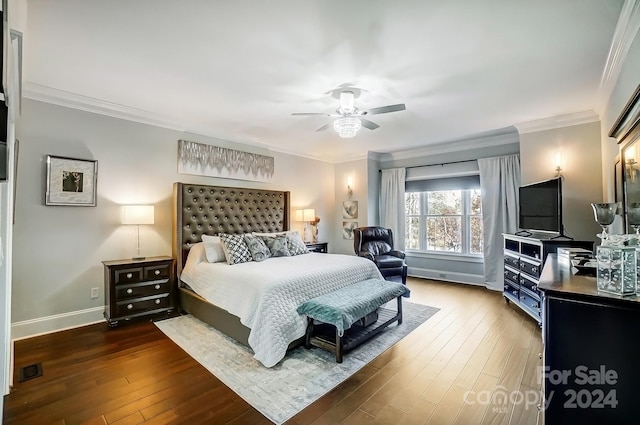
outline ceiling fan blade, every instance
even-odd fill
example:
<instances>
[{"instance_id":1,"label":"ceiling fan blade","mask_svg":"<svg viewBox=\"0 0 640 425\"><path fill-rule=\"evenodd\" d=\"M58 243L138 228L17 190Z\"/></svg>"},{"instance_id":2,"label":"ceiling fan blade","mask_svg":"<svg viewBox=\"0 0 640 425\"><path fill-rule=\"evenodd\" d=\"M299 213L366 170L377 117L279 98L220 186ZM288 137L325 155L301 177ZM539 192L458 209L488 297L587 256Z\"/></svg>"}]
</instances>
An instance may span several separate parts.
<instances>
[{"instance_id":1,"label":"ceiling fan blade","mask_svg":"<svg viewBox=\"0 0 640 425\"><path fill-rule=\"evenodd\" d=\"M328 127L329 129L330 123L329 123L325 124L325 125L321 127L314 131L318 132L326 130Z\"/></svg>"},{"instance_id":2,"label":"ceiling fan blade","mask_svg":"<svg viewBox=\"0 0 640 425\"><path fill-rule=\"evenodd\" d=\"M331 114L325 113L293 113L290 115L297 116L307 116L314 115L327 116L331 116Z\"/></svg>"},{"instance_id":3,"label":"ceiling fan blade","mask_svg":"<svg viewBox=\"0 0 640 425\"><path fill-rule=\"evenodd\" d=\"M379 125L371 121L361 118L360 117L361 125L364 127L371 130L375 130L375 129L379 128Z\"/></svg>"},{"instance_id":4,"label":"ceiling fan blade","mask_svg":"<svg viewBox=\"0 0 640 425\"><path fill-rule=\"evenodd\" d=\"M362 115L370 115L386 113L392 112L401 111L406 109L405 104L397 104L395 105L391 105L375 108L373 108L368 110L362 111Z\"/></svg>"}]
</instances>

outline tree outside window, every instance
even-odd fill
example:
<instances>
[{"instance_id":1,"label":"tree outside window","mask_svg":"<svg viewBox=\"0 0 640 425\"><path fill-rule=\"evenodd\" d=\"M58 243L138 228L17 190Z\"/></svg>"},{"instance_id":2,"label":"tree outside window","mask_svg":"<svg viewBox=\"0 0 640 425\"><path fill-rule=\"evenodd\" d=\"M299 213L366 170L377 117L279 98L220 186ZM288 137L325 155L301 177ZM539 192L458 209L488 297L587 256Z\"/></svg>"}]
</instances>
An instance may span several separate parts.
<instances>
[{"instance_id":1,"label":"tree outside window","mask_svg":"<svg viewBox=\"0 0 640 425\"><path fill-rule=\"evenodd\" d=\"M406 238L405 244L406 249L430 252L446 252L476 255L482 254L483 247L481 199L479 188L468 190L454 190L415 192L406 192L405 198Z\"/></svg>"}]
</instances>

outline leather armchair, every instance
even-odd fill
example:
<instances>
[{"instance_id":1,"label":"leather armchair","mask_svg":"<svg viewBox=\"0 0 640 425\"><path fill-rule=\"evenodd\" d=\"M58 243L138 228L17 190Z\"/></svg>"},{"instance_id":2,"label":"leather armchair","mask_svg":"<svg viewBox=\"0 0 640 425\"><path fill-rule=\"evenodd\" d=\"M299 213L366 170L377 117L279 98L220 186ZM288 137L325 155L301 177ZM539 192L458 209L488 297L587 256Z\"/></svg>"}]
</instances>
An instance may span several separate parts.
<instances>
[{"instance_id":1,"label":"leather armchair","mask_svg":"<svg viewBox=\"0 0 640 425\"><path fill-rule=\"evenodd\" d=\"M386 280L395 280L400 279L402 283L406 285L407 271L407 266L404 261L405 257L405 252L394 250L393 237L392 230L387 228L373 226L371 227L362 227L354 229L354 248L356 255L367 258L374 262Z\"/></svg>"}]
</instances>

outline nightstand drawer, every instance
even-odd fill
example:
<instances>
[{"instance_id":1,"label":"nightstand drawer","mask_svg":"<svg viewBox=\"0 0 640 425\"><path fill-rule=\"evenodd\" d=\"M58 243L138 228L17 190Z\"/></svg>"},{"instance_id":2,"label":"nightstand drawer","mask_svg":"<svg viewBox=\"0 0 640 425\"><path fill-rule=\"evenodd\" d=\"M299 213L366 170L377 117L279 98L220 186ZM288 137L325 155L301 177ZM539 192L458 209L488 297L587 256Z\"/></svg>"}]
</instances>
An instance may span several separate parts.
<instances>
[{"instance_id":1,"label":"nightstand drawer","mask_svg":"<svg viewBox=\"0 0 640 425\"><path fill-rule=\"evenodd\" d=\"M140 267L133 268L119 269L114 270L114 283L117 285L135 283L143 281L143 269L144 268Z\"/></svg>"},{"instance_id":2,"label":"nightstand drawer","mask_svg":"<svg viewBox=\"0 0 640 425\"><path fill-rule=\"evenodd\" d=\"M116 304L116 316L119 317L133 315L137 313L146 313L158 309L168 308L170 305L170 300L168 294L160 297L140 300L134 300L118 302Z\"/></svg>"},{"instance_id":3,"label":"nightstand drawer","mask_svg":"<svg viewBox=\"0 0 640 425\"><path fill-rule=\"evenodd\" d=\"M170 264L163 264L154 266L144 267L144 279L145 281L157 279L167 279L170 275Z\"/></svg>"},{"instance_id":4,"label":"nightstand drawer","mask_svg":"<svg viewBox=\"0 0 640 425\"><path fill-rule=\"evenodd\" d=\"M120 285L115 288L115 292L116 300L119 301L124 299L155 295L159 295L170 292L169 284L169 279L165 279L164 281L157 281L150 284L146 283L130 285Z\"/></svg>"}]
</instances>

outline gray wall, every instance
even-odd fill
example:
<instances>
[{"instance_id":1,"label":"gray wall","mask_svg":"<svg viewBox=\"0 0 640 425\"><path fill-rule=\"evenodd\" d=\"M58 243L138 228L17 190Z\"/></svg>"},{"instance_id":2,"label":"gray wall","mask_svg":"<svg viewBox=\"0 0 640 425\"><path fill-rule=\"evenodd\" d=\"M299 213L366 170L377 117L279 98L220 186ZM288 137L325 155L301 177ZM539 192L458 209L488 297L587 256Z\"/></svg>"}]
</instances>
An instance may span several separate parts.
<instances>
[{"instance_id":1,"label":"gray wall","mask_svg":"<svg viewBox=\"0 0 640 425\"><path fill-rule=\"evenodd\" d=\"M334 165L328 163L276 152L262 150L240 144L166 129L25 99L21 117L17 124L17 136L20 141L17 184L16 222L14 227L12 317L16 337L33 331L31 320L42 322L36 330L47 331L60 326L60 321L48 325L44 323L54 315L64 315L68 327L84 323L91 318L98 320L102 314L103 260L131 258L135 249L134 227L120 225L120 205L130 203L155 205L155 225L141 226L141 250L144 255L171 255L172 184L177 181L232 186L269 188L291 191L292 209L305 207L314 208L321 221L319 228L319 239L332 243L335 237L335 221ZM271 183L262 183L177 174L177 145L179 138L270 155L275 158L275 175ZM46 154L98 160L98 207L43 206ZM90 299L90 287L99 287L101 295L98 299ZM302 230L302 223L291 222L292 227Z\"/></svg>"},{"instance_id":2,"label":"gray wall","mask_svg":"<svg viewBox=\"0 0 640 425\"><path fill-rule=\"evenodd\" d=\"M561 151L562 161L563 219L565 227L565 233L577 240L596 240L600 229L594 219L590 203L601 202L602 188L600 137L600 122L584 124L522 134L520 136L521 170L521 181L523 185L548 179L555 176L555 154Z\"/></svg>"}]
</instances>

